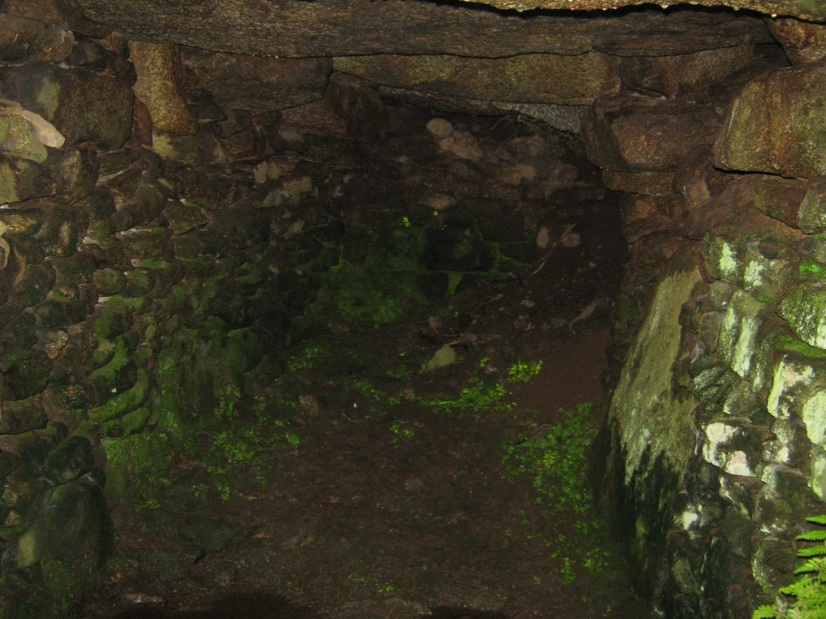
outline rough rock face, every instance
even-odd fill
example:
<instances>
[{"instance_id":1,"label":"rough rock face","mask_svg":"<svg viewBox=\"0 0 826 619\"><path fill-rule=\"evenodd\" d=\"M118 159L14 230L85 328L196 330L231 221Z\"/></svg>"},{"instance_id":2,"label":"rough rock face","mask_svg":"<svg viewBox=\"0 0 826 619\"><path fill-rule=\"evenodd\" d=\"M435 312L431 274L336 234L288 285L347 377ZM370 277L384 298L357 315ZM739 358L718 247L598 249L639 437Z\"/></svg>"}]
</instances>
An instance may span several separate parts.
<instances>
[{"instance_id":1,"label":"rough rock face","mask_svg":"<svg viewBox=\"0 0 826 619\"><path fill-rule=\"evenodd\" d=\"M721 2L714 0L691 0L691 4L710 6L727 6L736 9L743 9L759 11L771 15L783 15L822 21L826 20L826 8L819 3L808 0L725 0ZM590 10L606 10L635 5L645 4L645 0L479 0L480 3L487 4L502 9L509 9L523 11L534 9ZM683 0L664 2L663 7L681 4Z\"/></svg>"},{"instance_id":2,"label":"rough rock face","mask_svg":"<svg viewBox=\"0 0 826 619\"><path fill-rule=\"evenodd\" d=\"M320 98L328 68L308 65L323 56L335 57L336 70L364 78L390 91L402 88L402 96L433 107L491 113L514 109L568 130L578 131L577 107L589 104L598 95L617 90L616 56L671 57L730 47L732 52L697 57L673 87L690 88L690 82L707 80L715 71L730 72L750 55L745 45L771 41L768 30L759 17L689 11L666 12L651 9L620 15L593 14L584 19L558 14L521 15L419 2L373 2L350 0L346 3L282 3L276 10L269 4L216 2L197 5L199 9L182 11L166 3L119 4L86 0L81 4L88 15L140 39L229 53L224 55L184 50L185 63L220 104L229 103L258 112L283 108ZM306 58L304 65L284 58Z\"/></svg>"},{"instance_id":3,"label":"rough rock face","mask_svg":"<svg viewBox=\"0 0 826 619\"><path fill-rule=\"evenodd\" d=\"M334 62L335 70L387 86L414 90L455 97L518 103L543 103L569 105L586 105L600 95L616 91L619 85L616 57L598 51L571 56L544 54L530 54L498 59L472 59L455 56L404 56L392 55L339 57Z\"/></svg>"},{"instance_id":4,"label":"rough rock face","mask_svg":"<svg viewBox=\"0 0 826 619\"><path fill-rule=\"evenodd\" d=\"M244 55L211 53L191 48L182 48L182 62L192 74L196 88L204 89L212 94L216 104L226 108L249 110L255 114L292 107L321 98L332 72L332 59L314 58L298 59L248 56Z\"/></svg>"},{"instance_id":5,"label":"rough rock face","mask_svg":"<svg viewBox=\"0 0 826 619\"><path fill-rule=\"evenodd\" d=\"M766 172L792 177L807 178L826 175L826 99L823 95L826 78L826 61L780 70L748 84L735 102L729 114L726 128L717 145L716 159L718 164L728 169L743 171Z\"/></svg>"},{"instance_id":6,"label":"rough rock face","mask_svg":"<svg viewBox=\"0 0 826 619\"><path fill-rule=\"evenodd\" d=\"M211 0L195 4L154 1L135 3L115 3L102 0L80 0L79 4L88 16L139 39L176 43L210 50L253 55L288 57L306 57L378 54L443 54L487 58L531 53L582 54L593 50L623 55L673 55L766 40L759 17L728 14L677 11L673 14L653 9L613 17L601 12L583 19L560 14L519 15L425 2L350 0L343 2L282 2L276 6L265 0L260 2Z\"/></svg>"},{"instance_id":7,"label":"rough rock face","mask_svg":"<svg viewBox=\"0 0 826 619\"><path fill-rule=\"evenodd\" d=\"M630 311L617 322L617 340L627 333L629 349L609 411L614 443L608 477L614 480L617 516L634 538L633 550L644 581L664 594L662 605L668 616L748 616L754 600L785 582L794 556L793 540L806 514L822 513L825 494L822 419L826 413L821 395L823 380L822 249L824 137L822 61L787 68L771 62L751 77L721 110L721 90L712 83L693 93L643 73L624 74L624 83L636 92L598 97L582 124L589 156L602 167L605 185L626 193L625 232L633 248L625 305ZM644 318L632 318L636 306L645 307ZM658 119L658 112L669 107L674 111ZM751 174L722 173L719 167ZM665 73L675 81L680 72Z\"/></svg>"},{"instance_id":8,"label":"rough rock face","mask_svg":"<svg viewBox=\"0 0 826 619\"><path fill-rule=\"evenodd\" d=\"M712 145L720 124L711 106L663 100L655 97L622 94L614 97L603 97L592 106L584 121L587 151L590 159L602 168L624 171L663 171L674 170L695 148Z\"/></svg>"},{"instance_id":9,"label":"rough rock face","mask_svg":"<svg viewBox=\"0 0 826 619\"><path fill-rule=\"evenodd\" d=\"M791 61L795 64L814 62L826 57L826 28L821 24L809 23L793 19L775 19L768 22L774 37L778 39L782 44Z\"/></svg>"}]
</instances>

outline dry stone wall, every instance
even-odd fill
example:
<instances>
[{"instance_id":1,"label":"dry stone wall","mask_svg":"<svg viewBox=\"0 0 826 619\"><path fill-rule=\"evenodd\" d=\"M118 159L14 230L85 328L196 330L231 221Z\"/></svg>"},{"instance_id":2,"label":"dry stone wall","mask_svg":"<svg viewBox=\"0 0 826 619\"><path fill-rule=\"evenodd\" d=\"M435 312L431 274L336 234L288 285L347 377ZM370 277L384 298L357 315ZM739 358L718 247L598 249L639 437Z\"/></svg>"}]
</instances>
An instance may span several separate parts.
<instances>
[{"instance_id":1,"label":"dry stone wall","mask_svg":"<svg viewBox=\"0 0 826 619\"><path fill-rule=\"evenodd\" d=\"M612 448L608 460L609 495L619 526L630 539L641 582L667 617L745 617L793 579L797 537L809 516L826 512L826 474L823 425L826 418L826 345L822 287L824 282L824 167L826 160L825 66L813 49L802 54L796 46L789 56L801 63L791 66L770 50L759 50L746 69L721 79L720 67L709 64L705 80L679 85L696 59L672 72L668 62L649 63L645 74L626 65L621 93L599 98L584 119L589 156L602 167L606 186L627 193L623 214L632 256L616 332L618 350L627 350L609 411ZM816 48L818 36L807 37Z\"/></svg>"},{"instance_id":2,"label":"dry stone wall","mask_svg":"<svg viewBox=\"0 0 826 619\"><path fill-rule=\"evenodd\" d=\"M229 117L213 104L195 105L199 135L161 140L166 160L141 144L141 136L152 132L145 106L132 95L136 76L124 38L90 39L46 22L0 13L0 32L17 32L0 46L0 389L0 616L62 616L74 595L93 584L113 542L111 507L135 488L137 474L171 457L173 433L183 424L212 416L242 391L246 375L257 367L268 346L282 343L288 317L300 307L307 289L284 265L297 240L272 241L276 231L295 224L283 211L315 197L313 183L293 158L271 158L257 172L236 158L265 152L266 144L248 113ZM302 221L312 221L313 209L299 210ZM311 247L301 255L312 260Z\"/></svg>"},{"instance_id":3,"label":"dry stone wall","mask_svg":"<svg viewBox=\"0 0 826 619\"><path fill-rule=\"evenodd\" d=\"M349 268L337 270L339 287L372 276L355 268L365 255L383 263L383 280L360 292L329 286L318 294L316 313L337 309L331 321L376 308L393 315L404 302L386 296L407 287L432 299L455 289L464 273L533 262L548 246L556 219L544 220L549 195L564 189L581 201L590 200L594 169L581 159L572 163L563 146L531 133L490 140L484 135L507 119L453 124L419 110L403 110L391 119L383 102L366 86L342 75L329 80L330 60L295 60L277 64L295 69L271 80L272 96L295 107L285 111L256 113L235 107L248 101L243 90L219 89L248 74L269 74L270 61L199 53L100 32L84 35L32 18L0 12L0 32L17 31L0 50L0 216L0 594L0 615L62 616L76 595L95 582L119 526L132 509L153 508L153 485L164 484L168 463L192 435L214 436L227 428L246 389L279 353L289 329L318 289L320 277L312 276L351 261ZM523 211L503 226L502 204L523 203ZM364 143L386 137L380 158Z\"/></svg>"}]
</instances>

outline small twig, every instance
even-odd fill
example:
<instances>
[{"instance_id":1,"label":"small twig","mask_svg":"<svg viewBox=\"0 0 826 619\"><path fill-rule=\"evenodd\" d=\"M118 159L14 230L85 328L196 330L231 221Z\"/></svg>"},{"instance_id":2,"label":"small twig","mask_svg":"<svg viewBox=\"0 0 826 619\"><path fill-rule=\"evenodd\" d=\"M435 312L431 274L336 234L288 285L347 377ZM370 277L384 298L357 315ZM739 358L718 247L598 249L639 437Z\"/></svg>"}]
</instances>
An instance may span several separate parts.
<instances>
[{"instance_id":1,"label":"small twig","mask_svg":"<svg viewBox=\"0 0 826 619\"><path fill-rule=\"evenodd\" d=\"M528 268L533 269L524 276L527 278L533 277L543 269L555 248L557 247L560 241L572 231L576 224L569 224L556 241L553 242L548 250L542 258L541 258Z\"/></svg>"}]
</instances>

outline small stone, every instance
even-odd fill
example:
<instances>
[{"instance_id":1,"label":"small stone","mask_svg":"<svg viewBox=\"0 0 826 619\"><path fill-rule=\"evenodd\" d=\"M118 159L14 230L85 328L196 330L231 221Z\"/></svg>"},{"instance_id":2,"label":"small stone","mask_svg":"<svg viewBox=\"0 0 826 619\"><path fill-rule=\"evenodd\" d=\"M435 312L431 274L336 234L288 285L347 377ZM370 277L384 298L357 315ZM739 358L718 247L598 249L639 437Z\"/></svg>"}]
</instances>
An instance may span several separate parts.
<instances>
[{"instance_id":1,"label":"small stone","mask_svg":"<svg viewBox=\"0 0 826 619\"><path fill-rule=\"evenodd\" d=\"M441 118L434 118L427 123L426 128L433 136L439 139L445 138L449 136L453 133L453 127L451 123L445 119Z\"/></svg>"},{"instance_id":2,"label":"small stone","mask_svg":"<svg viewBox=\"0 0 826 619\"><path fill-rule=\"evenodd\" d=\"M58 484L64 484L90 471L95 463L90 442L83 436L72 436L59 444L57 448L50 453L45 462L45 474L52 481Z\"/></svg>"},{"instance_id":3,"label":"small stone","mask_svg":"<svg viewBox=\"0 0 826 619\"><path fill-rule=\"evenodd\" d=\"M298 397L299 406L303 414L313 417L317 416L320 412L320 404L318 398L313 395L306 394Z\"/></svg>"},{"instance_id":4,"label":"small stone","mask_svg":"<svg viewBox=\"0 0 826 619\"><path fill-rule=\"evenodd\" d=\"M815 234L822 233L826 228L826 179L822 178L817 178L812 181L809 188L804 197L797 215L797 221L799 228L808 234Z\"/></svg>"},{"instance_id":5,"label":"small stone","mask_svg":"<svg viewBox=\"0 0 826 619\"><path fill-rule=\"evenodd\" d=\"M253 169L253 178L256 184L263 184L268 181L273 180L277 180L281 175L283 171L276 161L270 160L259 162Z\"/></svg>"},{"instance_id":6,"label":"small stone","mask_svg":"<svg viewBox=\"0 0 826 619\"><path fill-rule=\"evenodd\" d=\"M573 248L578 247L581 243L581 238L579 234L575 233L570 230L566 230L560 238L560 242L562 246L569 248Z\"/></svg>"},{"instance_id":7,"label":"small stone","mask_svg":"<svg viewBox=\"0 0 826 619\"><path fill-rule=\"evenodd\" d=\"M454 349L450 345L445 345L440 348L426 364L425 369L429 371L452 365L457 362L457 355Z\"/></svg>"},{"instance_id":8,"label":"small stone","mask_svg":"<svg viewBox=\"0 0 826 619\"><path fill-rule=\"evenodd\" d=\"M542 226L537 233L536 240L536 246L541 249L545 249L548 248L551 242L550 235L550 229L546 226Z\"/></svg>"},{"instance_id":9,"label":"small stone","mask_svg":"<svg viewBox=\"0 0 826 619\"><path fill-rule=\"evenodd\" d=\"M455 131L449 137L439 140L439 146L441 150L447 151L460 158L478 162L482 160L484 153L477 143L475 138L471 135L467 133L459 131Z\"/></svg>"},{"instance_id":10,"label":"small stone","mask_svg":"<svg viewBox=\"0 0 826 619\"><path fill-rule=\"evenodd\" d=\"M41 163L45 161L48 155L47 151L43 143L38 139L35 131L31 124L20 115L3 115L0 109L0 148L7 156L28 159Z\"/></svg>"},{"instance_id":11,"label":"small stone","mask_svg":"<svg viewBox=\"0 0 826 619\"><path fill-rule=\"evenodd\" d=\"M455 198L449 195L440 193L434 193L436 194L431 194L422 199L420 204L436 211L444 211L455 205Z\"/></svg>"}]
</instances>

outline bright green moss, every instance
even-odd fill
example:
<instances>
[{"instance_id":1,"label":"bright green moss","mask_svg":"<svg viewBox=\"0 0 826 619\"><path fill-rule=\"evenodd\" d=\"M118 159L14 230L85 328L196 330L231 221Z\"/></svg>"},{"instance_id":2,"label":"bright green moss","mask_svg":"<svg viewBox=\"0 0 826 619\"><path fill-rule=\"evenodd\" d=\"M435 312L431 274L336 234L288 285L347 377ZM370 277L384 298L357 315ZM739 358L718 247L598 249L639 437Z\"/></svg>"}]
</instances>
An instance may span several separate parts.
<instances>
[{"instance_id":1,"label":"bright green moss","mask_svg":"<svg viewBox=\"0 0 826 619\"><path fill-rule=\"evenodd\" d=\"M136 382L134 386L126 391L116 395L103 405L89 410L88 415L94 421L102 422L114 419L136 408L142 404L146 397L149 385L148 375L145 369L139 369Z\"/></svg>"},{"instance_id":2,"label":"bright green moss","mask_svg":"<svg viewBox=\"0 0 826 619\"><path fill-rule=\"evenodd\" d=\"M816 359L826 359L826 350L815 347L795 338L785 336L778 339L778 343L781 349L789 352L793 352L805 357Z\"/></svg>"}]
</instances>

